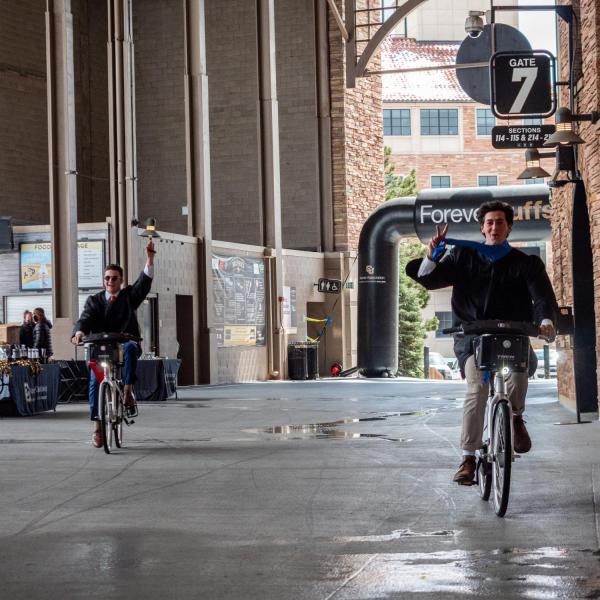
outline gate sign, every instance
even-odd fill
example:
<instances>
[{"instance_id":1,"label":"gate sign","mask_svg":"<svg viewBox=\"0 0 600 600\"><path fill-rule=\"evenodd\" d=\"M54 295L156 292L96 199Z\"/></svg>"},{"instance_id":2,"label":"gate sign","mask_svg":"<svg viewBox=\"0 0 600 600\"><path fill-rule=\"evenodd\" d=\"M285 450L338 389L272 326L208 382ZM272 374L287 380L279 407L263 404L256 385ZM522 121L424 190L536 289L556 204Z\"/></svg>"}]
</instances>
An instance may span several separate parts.
<instances>
[{"instance_id":1,"label":"gate sign","mask_svg":"<svg viewBox=\"0 0 600 600\"><path fill-rule=\"evenodd\" d=\"M556 97L554 83L554 73L555 61L554 57L550 52L543 50L534 50L530 51L506 52L497 52L493 54L490 60L491 108L495 116L502 119L514 117L532 116L544 118L553 115L556 109Z\"/></svg>"}]
</instances>

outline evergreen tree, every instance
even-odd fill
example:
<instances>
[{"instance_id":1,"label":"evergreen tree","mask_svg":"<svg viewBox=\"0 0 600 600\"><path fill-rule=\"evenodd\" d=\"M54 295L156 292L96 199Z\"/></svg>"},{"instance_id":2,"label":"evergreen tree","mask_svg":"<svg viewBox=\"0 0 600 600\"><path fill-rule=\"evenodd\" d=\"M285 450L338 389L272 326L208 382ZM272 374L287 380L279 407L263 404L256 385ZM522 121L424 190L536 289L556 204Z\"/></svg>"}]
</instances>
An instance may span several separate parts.
<instances>
[{"instance_id":1,"label":"evergreen tree","mask_svg":"<svg viewBox=\"0 0 600 600\"><path fill-rule=\"evenodd\" d=\"M421 311L429 303L430 293L405 274L405 267L411 259L424 257L427 249L420 242L413 240L407 241L400 245L399 305L398 326L398 375L417 377L423 377L423 362L424 340L428 331L437 330L440 321L435 317L427 321L423 321Z\"/></svg>"},{"instance_id":2,"label":"evergreen tree","mask_svg":"<svg viewBox=\"0 0 600 600\"><path fill-rule=\"evenodd\" d=\"M394 174L395 166L390 160L391 152L391 148L385 145L384 150L384 166L385 188L385 200L389 200L394 198L408 196L416 195L416 173L413 168L408 176L402 177Z\"/></svg>"}]
</instances>

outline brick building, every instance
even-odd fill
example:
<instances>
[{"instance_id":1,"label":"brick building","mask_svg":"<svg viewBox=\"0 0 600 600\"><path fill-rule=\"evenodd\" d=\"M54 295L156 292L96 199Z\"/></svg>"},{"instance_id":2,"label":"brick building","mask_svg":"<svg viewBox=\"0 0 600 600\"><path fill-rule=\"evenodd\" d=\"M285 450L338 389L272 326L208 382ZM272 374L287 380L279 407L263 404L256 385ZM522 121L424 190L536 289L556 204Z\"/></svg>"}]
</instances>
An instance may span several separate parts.
<instances>
[{"instance_id":1,"label":"brick building","mask_svg":"<svg viewBox=\"0 0 600 600\"><path fill-rule=\"evenodd\" d=\"M490 135L492 126L509 124L495 118L488 106L477 103L467 96L458 82L455 69L383 74L383 108L384 144L392 149L391 159L397 175L405 176L415 169L418 189L456 187L471 187L541 183L544 179L523 181L516 178L524 168L524 150L500 150L492 148ZM455 42L420 41L395 35L385 41L382 51L382 67L387 70L449 65L455 64L459 44ZM451 289L432 292L430 301L423 313L425 320L437 315L441 328L451 325L450 297ZM449 357L453 356L452 337L430 331L425 342L431 349ZM542 164L548 170L552 170L551 160L543 159ZM537 251L545 259L547 250L543 244Z\"/></svg>"}]
</instances>

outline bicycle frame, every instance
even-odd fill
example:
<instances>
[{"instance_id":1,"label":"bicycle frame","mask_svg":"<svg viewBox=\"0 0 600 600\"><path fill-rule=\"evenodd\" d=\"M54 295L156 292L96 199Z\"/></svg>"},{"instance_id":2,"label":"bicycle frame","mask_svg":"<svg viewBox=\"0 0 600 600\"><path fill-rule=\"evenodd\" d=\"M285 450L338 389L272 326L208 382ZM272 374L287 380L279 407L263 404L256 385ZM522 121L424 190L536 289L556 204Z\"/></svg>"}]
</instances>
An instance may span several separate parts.
<instances>
[{"instance_id":1,"label":"bicycle frame","mask_svg":"<svg viewBox=\"0 0 600 600\"><path fill-rule=\"evenodd\" d=\"M511 426L511 461L514 462L514 448L512 442L514 439L514 433L512 421L513 412L511 403L508 394L505 374L501 372L494 372L490 378L490 385L486 408L483 435L483 443L488 449L486 455L481 457L489 463L493 463L494 458L491 451L492 444L491 443L494 438L494 422L493 418L495 409L500 402L506 402L509 413Z\"/></svg>"},{"instance_id":2,"label":"bicycle frame","mask_svg":"<svg viewBox=\"0 0 600 600\"><path fill-rule=\"evenodd\" d=\"M103 368L104 376L98 387L98 395L99 399L103 398L102 392L104 386L108 385L111 389L112 393L111 395L112 401L109 407L109 416L111 423L114 423L116 419L117 409L117 403L120 403L124 405L124 394L123 385L117 375L117 371L118 367L112 363L104 363Z\"/></svg>"}]
</instances>

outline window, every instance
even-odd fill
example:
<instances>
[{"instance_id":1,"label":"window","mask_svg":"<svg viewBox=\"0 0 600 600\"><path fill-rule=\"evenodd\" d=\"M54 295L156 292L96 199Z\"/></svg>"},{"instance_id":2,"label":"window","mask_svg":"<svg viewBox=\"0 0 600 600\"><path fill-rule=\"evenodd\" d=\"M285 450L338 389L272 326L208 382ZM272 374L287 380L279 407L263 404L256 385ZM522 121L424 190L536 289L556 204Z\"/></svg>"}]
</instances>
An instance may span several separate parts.
<instances>
[{"instance_id":1,"label":"window","mask_svg":"<svg viewBox=\"0 0 600 600\"><path fill-rule=\"evenodd\" d=\"M476 113L477 135L480 136L486 136L491 135L492 128L496 125L494 116L490 109L486 108L477 108Z\"/></svg>"},{"instance_id":2,"label":"window","mask_svg":"<svg viewBox=\"0 0 600 600\"><path fill-rule=\"evenodd\" d=\"M384 109L383 114L384 135L390 135L407 136L411 135L410 109Z\"/></svg>"},{"instance_id":3,"label":"window","mask_svg":"<svg viewBox=\"0 0 600 600\"><path fill-rule=\"evenodd\" d=\"M438 176L431 175L431 188L447 188L451 187L451 177L447 175L436 175Z\"/></svg>"},{"instance_id":4,"label":"window","mask_svg":"<svg viewBox=\"0 0 600 600\"><path fill-rule=\"evenodd\" d=\"M542 125L544 121L540 118L524 118L523 121L523 125Z\"/></svg>"},{"instance_id":5,"label":"window","mask_svg":"<svg viewBox=\"0 0 600 600\"><path fill-rule=\"evenodd\" d=\"M398 0L382 0L381 4L382 8L382 20L383 22L393 15L395 11L398 7Z\"/></svg>"},{"instance_id":6,"label":"window","mask_svg":"<svg viewBox=\"0 0 600 600\"><path fill-rule=\"evenodd\" d=\"M421 135L458 135L458 109L421 109L420 113L421 127Z\"/></svg>"},{"instance_id":7,"label":"window","mask_svg":"<svg viewBox=\"0 0 600 600\"><path fill-rule=\"evenodd\" d=\"M534 178L526 179L525 182L527 184L542 184L545 182L544 178L540 177L541 178Z\"/></svg>"},{"instance_id":8,"label":"window","mask_svg":"<svg viewBox=\"0 0 600 600\"><path fill-rule=\"evenodd\" d=\"M497 175L478 175L478 186L481 187L490 186L494 186L498 185L498 179Z\"/></svg>"},{"instance_id":9,"label":"window","mask_svg":"<svg viewBox=\"0 0 600 600\"><path fill-rule=\"evenodd\" d=\"M439 322L438 328L435 333L435 338L442 337L448 337L448 334L443 334L441 330L445 328L452 327L452 313L448 311L449 312L443 311L445 312L435 312L435 316L438 318Z\"/></svg>"}]
</instances>

